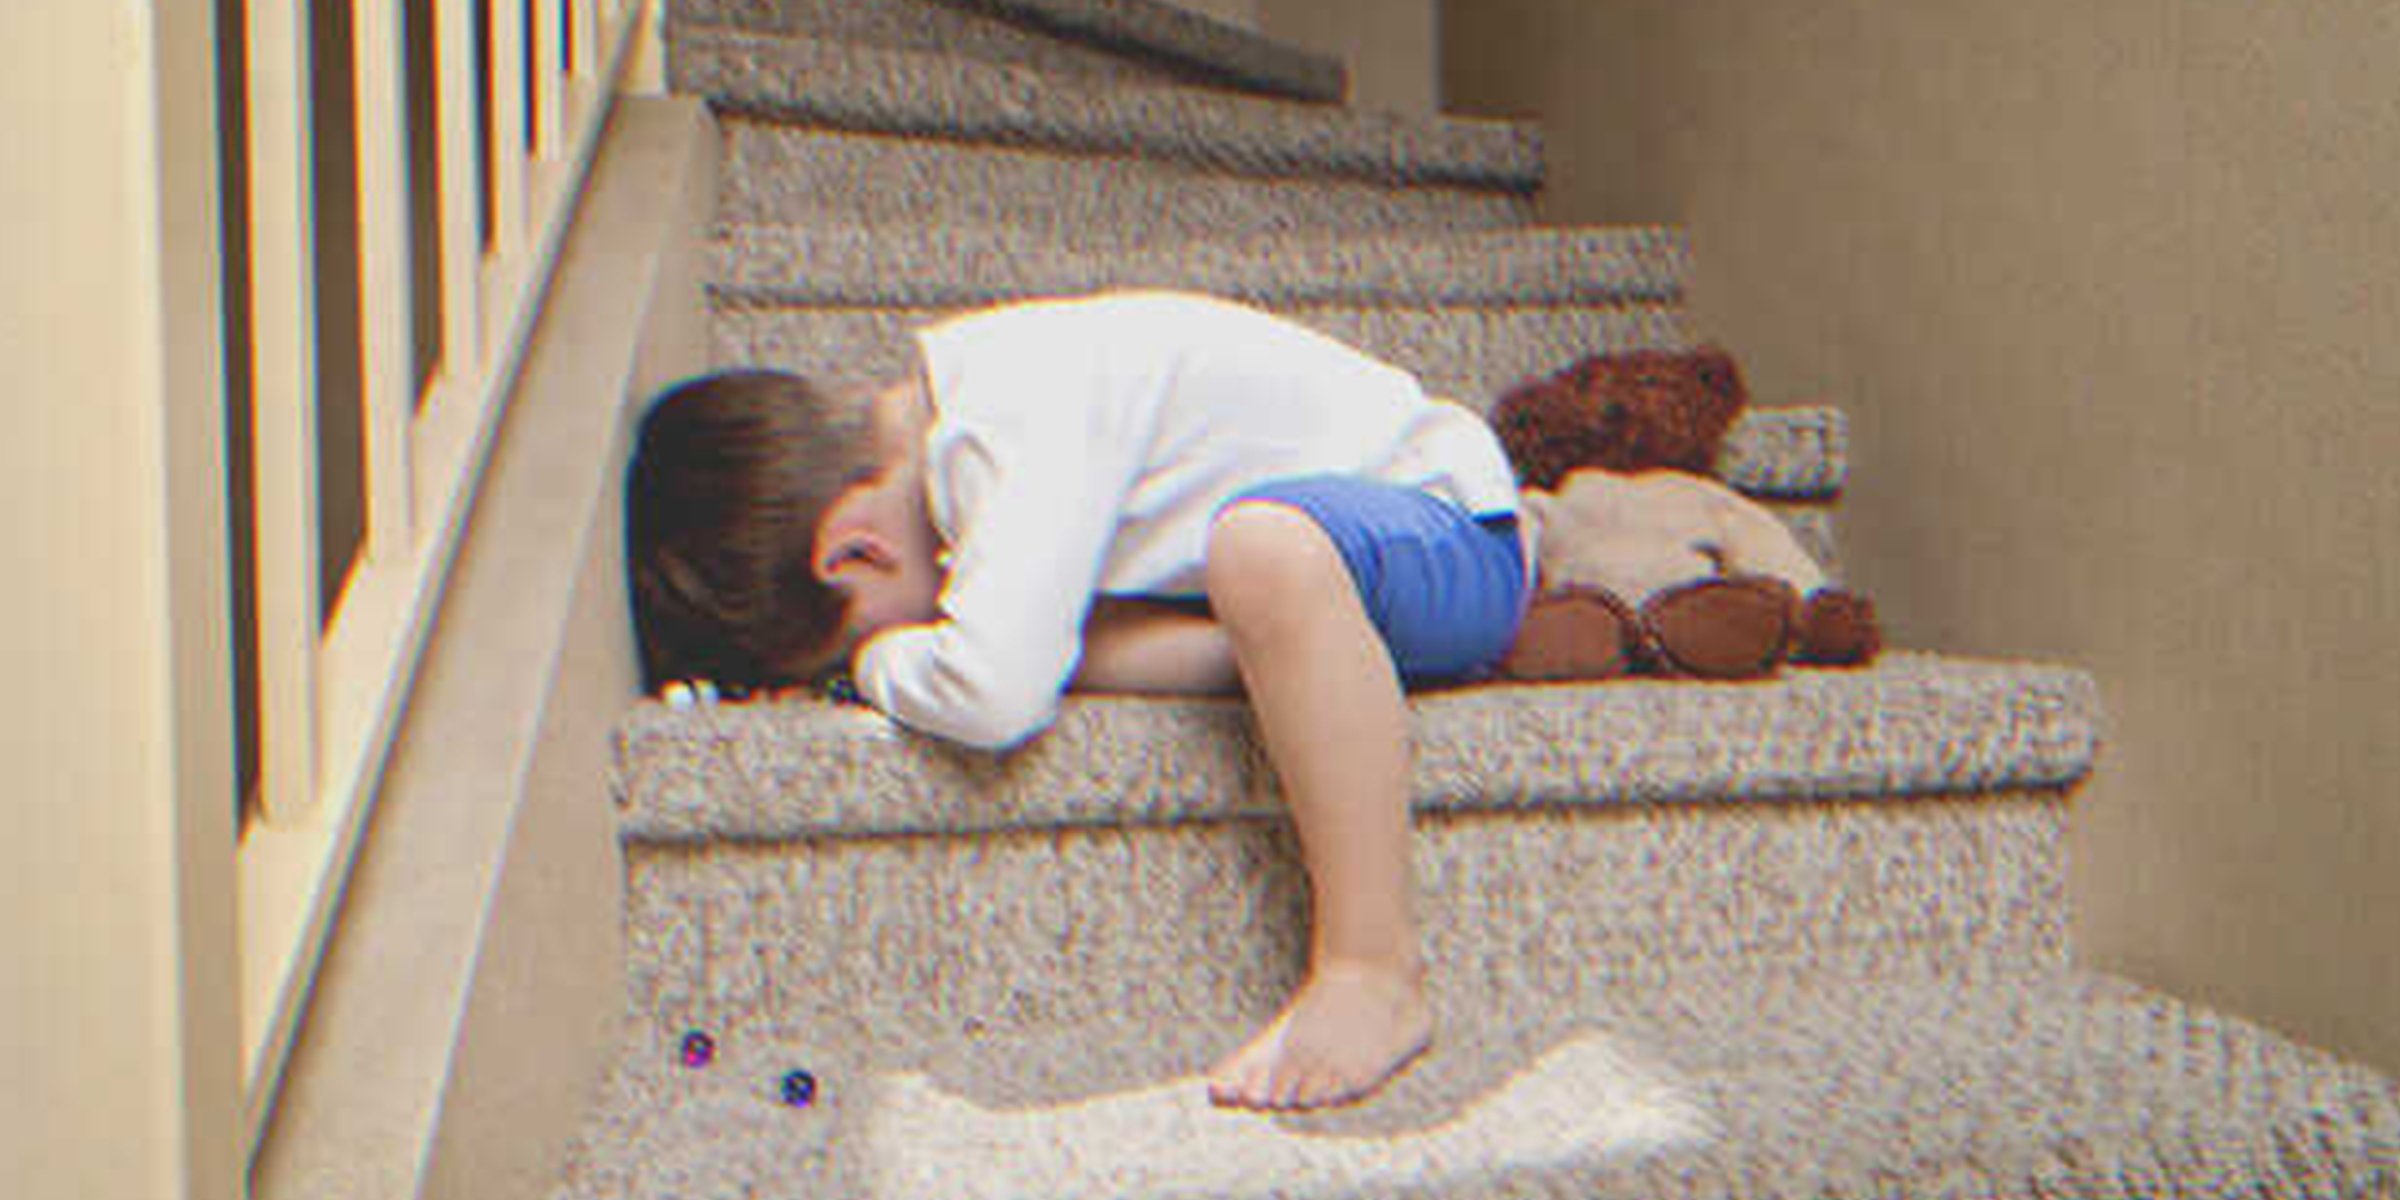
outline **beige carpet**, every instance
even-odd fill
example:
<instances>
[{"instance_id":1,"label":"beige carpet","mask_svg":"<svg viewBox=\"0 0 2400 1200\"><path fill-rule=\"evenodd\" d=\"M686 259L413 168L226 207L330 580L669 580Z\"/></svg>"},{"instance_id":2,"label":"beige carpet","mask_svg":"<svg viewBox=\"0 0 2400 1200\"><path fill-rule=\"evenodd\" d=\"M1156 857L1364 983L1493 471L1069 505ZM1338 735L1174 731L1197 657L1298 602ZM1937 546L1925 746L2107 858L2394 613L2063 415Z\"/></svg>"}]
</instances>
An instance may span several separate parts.
<instances>
[{"instance_id":1,"label":"beige carpet","mask_svg":"<svg viewBox=\"0 0 2400 1200\"><path fill-rule=\"evenodd\" d=\"M1431 1128L1387 1136L1301 1136L1257 1115L1212 1106L1200 1076L1181 1076L1151 1086L1055 1105L1021 1109L992 1108L949 1092L922 1073L900 1073L882 1080L865 1136L877 1195L941 1195L960 1200L1032 1200L1037 1197L1127 1194L1159 1198L1246 1197L1443 1186L1487 1173L1495 1162L1528 1168L1560 1168L1584 1159L1624 1156L1705 1136L1701 1114L1655 1073L1644 1069L1604 1034L1587 1031L1549 1050L1461 1113Z\"/></svg>"},{"instance_id":2,"label":"beige carpet","mask_svg":"<svg viewBox=\"0 0 2400 1200\"><path fill-rule=\"evenodd\" d=\"M792 1025L719 1028L720 1056L705 1069L679 1065L675 1029L639 1028L596 1106L557 1200L1130 1197L1514 1197L1874 1200L1926 1196L2005 1198L2305 1197L2339 1200L2400 1195L2400 1086L2257 1028L2099 975L2060 972L1851 980L1731 975L1700 985L1623 993L1578 1013L1513 1007L1455 1016L1435 1051L1369 1106L1302 1118L1214 1112L1191 1077L1249 1028L1228 1014L1178 1024L979 1030L947 1040L880 1047L878 1032L842 1013ZM776 1081L795 1067L815 1072L819 1099L805 1110L780 1103Z\"/></svg>"}]
</instances>

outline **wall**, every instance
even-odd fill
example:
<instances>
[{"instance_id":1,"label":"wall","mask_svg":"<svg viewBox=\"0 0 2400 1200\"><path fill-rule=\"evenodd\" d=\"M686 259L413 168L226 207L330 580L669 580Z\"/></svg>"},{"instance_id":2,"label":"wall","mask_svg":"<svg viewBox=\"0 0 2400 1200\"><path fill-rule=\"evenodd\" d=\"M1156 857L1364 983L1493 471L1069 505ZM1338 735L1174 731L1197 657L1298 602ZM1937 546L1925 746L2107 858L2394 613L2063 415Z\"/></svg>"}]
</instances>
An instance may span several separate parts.
<instances>
[{"instance_id":1,"label":"wall","mask_svg":"<svg viewBox=\"0 0 2400 1200\"><path fill-rule=\"evenodd\" d=\"M2100 775L2078 815L2073 882L2084 958L2400 1071L2400 748L2400 476L2400 210L2400 97L2388 77L2400 54L2400 10L2381 0L2326 0L2281 7L2170 0L1870 3L1866 0L1480 0L1447 10L1445 87L1460 108L1545 114L1556 168L1548 212L1565 220L1677 220L1693 233L1697 312L1771 402L1829 398L1853 414L1856 467L1845 534L1857 573L1907 645L2067 659L2095 670L2112 714Z\"/></svg>"},{"instance_id":2,"label":"wall","mask_svg":"<svg viewBox=\"0 0 2400 1200\"><path fill-rule=\"evenodd\" d=\"M232 894L233 800L225 659L224 555L215 260L213 61L208 5L197 0L0 4L0 363L5 373L8 436L0 439L0 554L10 566L0 597L0 657L10 684L0 696L0 792L9 826L0 853L0 1188L12 1197L227 1198L238 1195L239 1081Z\"/></svg>"}]
</instances>

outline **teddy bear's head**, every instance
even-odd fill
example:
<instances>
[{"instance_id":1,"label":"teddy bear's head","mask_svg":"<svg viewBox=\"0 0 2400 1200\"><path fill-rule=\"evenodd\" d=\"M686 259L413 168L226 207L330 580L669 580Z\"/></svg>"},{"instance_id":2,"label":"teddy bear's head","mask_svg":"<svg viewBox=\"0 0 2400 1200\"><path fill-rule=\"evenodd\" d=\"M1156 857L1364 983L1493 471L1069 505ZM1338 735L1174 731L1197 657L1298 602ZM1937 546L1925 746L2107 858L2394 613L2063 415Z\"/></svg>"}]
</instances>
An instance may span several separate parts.
<instances>
[{"instance_id":1,"label":"teddy bear's head","mask_svg":"<svg viewBox=\"0 0 2400 1200\"><path fill-rule=\"evenodd\" d=\"M1596 467L1622 472L1667 468L1710 474L1723 438L1747 402L1747 394L1731 356L1719 347L1709 346L1686 351L1642 350L1588 357L1550 377L1527 381L1503 395L1489 417L1524 487L1551 490L1570 469Z\"/></svg>"}]
</instances>

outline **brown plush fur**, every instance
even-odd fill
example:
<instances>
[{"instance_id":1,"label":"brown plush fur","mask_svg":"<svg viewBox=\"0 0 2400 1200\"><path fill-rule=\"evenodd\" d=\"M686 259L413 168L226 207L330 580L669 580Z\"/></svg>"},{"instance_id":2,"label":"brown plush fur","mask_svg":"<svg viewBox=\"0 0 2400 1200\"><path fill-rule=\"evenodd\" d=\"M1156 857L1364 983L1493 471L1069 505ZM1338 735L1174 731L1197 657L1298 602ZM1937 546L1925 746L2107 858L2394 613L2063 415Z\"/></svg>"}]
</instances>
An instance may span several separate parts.
<instances>
[{"instance_id":1,"label":"brown plush fur","mask_svg":"<svg viewBox=\"0 0 2400 1200\"><path fill-rule=\"evenodd\" d=\"M1621 573L1605 586L1571 568L1627 563L1622 545L1613 556L1544 560L1544 586L1531 605L1517 643L1498 673L1507 679L1604 679L1631 673L1722 679L1766 677L1786 660L1819 665L1861 665L1873 660L1882 643L1873 605L1864 596L1814 584L1817 572L1789 572L1791 580L1740 569L1697 577L1647 596L1617 596L1609 588L1632 586ZM1502 396L1490 418L1524 488L1557 494L1570 471L1594 467L1623 475L1667 470L1711 477L1723 438L1748 402L1746 390L1730 355L1714 346L1686 352L1644 351L1588 357L1549 377L1527 381ZM1693 489L1621 487L1581 496L1644 506L1642 512L1581 526L1587 535L1654 540L1685 535L1666 506ZM1561 519L1593 515L1562 500ZM1671 540L1656 546L1664 552L1679 548ZM1778 558L1752 554L1762 566Z\"/></svg>"},{"instance_id":2,"label":"brown plush fur","mask_svg":"<svg viewBox=\"0 0 2400 1200\"><path fill-rule=\"evenodd\" d=\"M1695 580L1652 597L1642 607L1638 629L1648 644L1647 665L1655 674L1710 679L1743 679L1769 676L1786 656L1797 599L1788 584L1768 576L1745 575Z\"/></svg>"},{"instance_id":3,"label":"brown plush fur","mask_svg":"<svg viewBox=\"0 0 2400 1200\"><path fill-rule=\"evenodd\" d=\"M1492 410L1491 421L1524 487L1552 490L1569 469L1595 466L1619 472L1663 467L1710 475L1722 440L1747 403L1747 393L1731 355L1714 346L1688 351L1638 351L1588 357L1551 377L1524 382L1504 395Z\"/></svg>"},{"instance_id":4,"label":"brown plush fur","mask_svg":"<svg viewBox=\"0 0 2400 1200\"><path fill-rule=\"evenodd\" d=\"M1547 589L1530 604L1512 648L1497 669L1499 677L1528 681L1605 680L1629 674L1636 668L1638 617L1622 600L1604 589L1569 586Z\"/></svg>"},{"instance_id":5,"label":"brown plush fur","mask_svg":"<svg viewBox=\"0 0 2400 1200\"><path fill-rule=\"evenodd\" d=\"M1882 646L1879 623L1872 601L1863 595L1825 587L1810 594L1800 608L1795 623L1791 661L1826 666L1862 665L1872 661Z\"/></svg>"}]
</instances>

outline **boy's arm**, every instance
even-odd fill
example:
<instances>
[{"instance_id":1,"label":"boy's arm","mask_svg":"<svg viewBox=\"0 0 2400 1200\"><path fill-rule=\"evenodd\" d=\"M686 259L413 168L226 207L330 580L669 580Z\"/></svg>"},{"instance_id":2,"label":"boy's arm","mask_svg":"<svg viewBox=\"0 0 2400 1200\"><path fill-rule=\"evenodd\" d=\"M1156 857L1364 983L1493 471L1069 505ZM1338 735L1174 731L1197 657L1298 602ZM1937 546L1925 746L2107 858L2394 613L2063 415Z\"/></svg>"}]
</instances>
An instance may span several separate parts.
<instances>
[{"instance_id":1,"label":"boy's arm","mask_svg":"<svg viewBox=\"0 0 2400 1200\"><path fill-rule=\"evenodd\" d=\"M1106 438L1075 436L1086 431L1045 429L1039 445L1008 431L960 431L945 444L938 469L945 473L956 527L952 558L935 622L886 629L860 647L854 673L862 697L906 725L967 745L998 750L1026 740L1049 724L1077 663L1081 631L1124 492L1126 452Z\"/></svg>"},{"instance_id":2,"label":"boy's arm","mask_svg":"<svg viewBox=\"0 0 2400 1200\"><path fill-rule=\"evenodd\" d=\"M1141 600L1116 599L1097 602L1083 628L1083 652L1070 686L1074 691L1152 694L1230 694L1241 688L1231 644L1221 626L1211 617Z\"/></svg>"}]
</instances>

